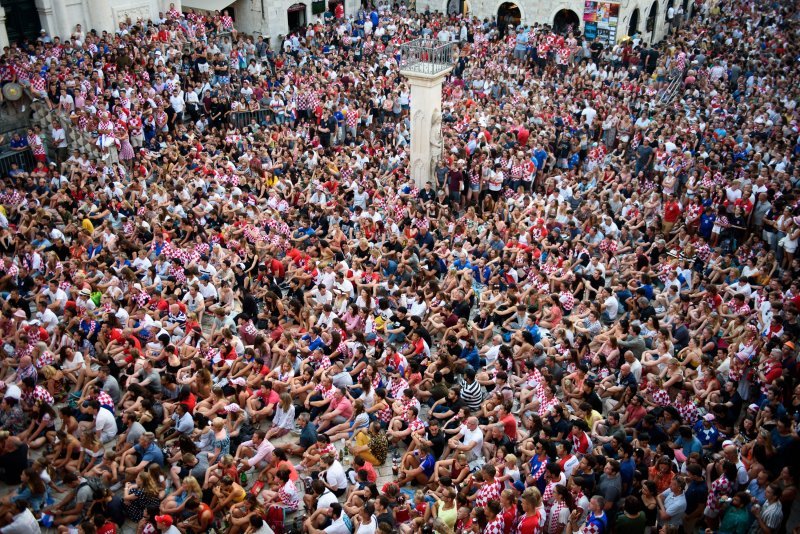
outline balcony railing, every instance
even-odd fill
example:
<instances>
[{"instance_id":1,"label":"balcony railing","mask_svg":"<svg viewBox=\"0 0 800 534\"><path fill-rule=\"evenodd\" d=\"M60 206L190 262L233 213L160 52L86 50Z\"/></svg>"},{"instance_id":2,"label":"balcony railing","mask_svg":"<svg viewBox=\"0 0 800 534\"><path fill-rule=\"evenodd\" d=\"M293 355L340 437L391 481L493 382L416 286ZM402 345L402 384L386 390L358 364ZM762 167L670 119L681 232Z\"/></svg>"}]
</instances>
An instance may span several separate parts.
<instances>
[{"instance_id":1,"label":"balcony railing","mask_svg":"<svg viewBox=\"0 0 800 534\"><path fill-rule=\"evenodd\" d=\"M457 43L449 42L445 43L434 39L417 39L401 45L401 71L407 71L430 75L435 75L452 68L457 60Z\"/></svg>"}]
</instances>

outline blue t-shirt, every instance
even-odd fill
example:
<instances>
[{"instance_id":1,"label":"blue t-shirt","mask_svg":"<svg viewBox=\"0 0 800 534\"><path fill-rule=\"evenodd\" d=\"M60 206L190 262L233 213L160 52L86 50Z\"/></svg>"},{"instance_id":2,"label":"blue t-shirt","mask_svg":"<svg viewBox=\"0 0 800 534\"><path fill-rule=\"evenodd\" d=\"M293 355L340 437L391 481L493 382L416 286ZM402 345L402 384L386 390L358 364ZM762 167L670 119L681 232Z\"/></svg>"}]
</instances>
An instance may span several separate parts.
<instances>
[{"instance_id":1,"label":"blue t-shirt","mask_svg":"<svg viewBox=\"0 0 800 534\"><path fill-rule=\"evenodd\" d=\"M433 474L434 468L436 461L434 456L432 453L428 453L425 457L420 464L420 466L427 477L429 477Z\"/></svg>"},{"instance_id":2,"label":"blue t-shirt","mask_svg":"<svg viewBox=\"0 0 800 534\"><path fill-rule=\"evenodd\" d=\"M162 450L153 443L151 443L145 450L138 444L134 446L135 451L140 454L143 462L155 463L163 467L164 463L164 458Z\"/></svg>"},{"instance_id":3,"label":"blue t-shirt","mask_svg":"<svg viewBox=\"0 0 800 534\"><path fill-rule=\"evenodd\" d=\"M700 441L693 435L691 439L684 439L683 437L679 437L675 442L678 446L682 448L683 454L687 457L693 452L702 453L702 445Z\"/></svg>"}]
</instances>

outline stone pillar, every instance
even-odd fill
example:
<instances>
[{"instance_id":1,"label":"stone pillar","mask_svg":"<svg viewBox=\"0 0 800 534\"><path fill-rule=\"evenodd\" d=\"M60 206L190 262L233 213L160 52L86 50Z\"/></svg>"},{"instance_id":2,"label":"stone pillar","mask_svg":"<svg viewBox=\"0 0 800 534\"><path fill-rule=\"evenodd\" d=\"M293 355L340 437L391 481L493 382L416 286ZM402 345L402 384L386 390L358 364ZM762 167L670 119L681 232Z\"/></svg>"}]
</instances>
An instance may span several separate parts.
<instances>
[{"instance_id":1,"label":"stone pillar","mask_svg":"<svg viewBox=\"0 0 800 534\"><path fill-rule=\"evenodd\" d=\"M418 188L422 188L427 181L431 181L436 184L433 173L435 163L442 155L441 115L442 85L445 76L453 69L451 67L435 74L426 74L421 72L406 70L400 72L408 81L410 88L411 144L410 167L410 174Z\"/></svg>"},{"instance_id":2,"label":"stone pillar","mask_svg":"<svg viewBox=\"0 0 800 534\"><path fill-rule=\"evenodd\" d=\"M0 50L10 45L5 24L6 20L5 10L0 6Z\"/></svg>"}]
</instances>

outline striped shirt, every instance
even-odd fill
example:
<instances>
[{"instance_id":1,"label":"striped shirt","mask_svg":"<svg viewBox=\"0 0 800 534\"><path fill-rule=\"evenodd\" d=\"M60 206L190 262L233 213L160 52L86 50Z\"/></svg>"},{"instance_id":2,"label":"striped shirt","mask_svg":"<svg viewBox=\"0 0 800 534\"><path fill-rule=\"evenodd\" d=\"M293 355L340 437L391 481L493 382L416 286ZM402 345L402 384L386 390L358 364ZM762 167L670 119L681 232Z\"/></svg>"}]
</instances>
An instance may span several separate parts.
<instances>
[{"instance_id":1,"label":"striped shirt","mask_svg":"<svg viewBox=\"0 0 800 534\"><path fill-rule=\"evenodd\" d=\"M471 383L467 383L465 379L461 378L460 381L461 392L460 394L461 398L470 409L472 412L479 410L484 399L484 393L481 385L476 380Z\"/></svg>"}]
</instances>

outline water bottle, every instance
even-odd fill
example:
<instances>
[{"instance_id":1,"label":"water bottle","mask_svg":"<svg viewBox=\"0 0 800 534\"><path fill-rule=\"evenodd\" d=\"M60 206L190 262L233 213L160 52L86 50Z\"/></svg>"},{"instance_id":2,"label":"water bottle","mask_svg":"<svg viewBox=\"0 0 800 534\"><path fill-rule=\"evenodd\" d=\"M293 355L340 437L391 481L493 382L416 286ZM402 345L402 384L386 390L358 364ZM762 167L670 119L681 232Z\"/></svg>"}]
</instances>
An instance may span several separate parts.
<instances>
[{"instance_id":1,"label":"water bottle","mask_svg":"<svg viewBox=\"0 0 800 534\"><path fill-rule=\"evenodd\" d=\"M246 486L248 482L248 477L246 471L243 470L240 475L240 482L242 486L242 487L246 487Z\"/></svg>"},{"instance_id":2,"label":"water bottle","mask_svg":"<svg viewBox=\"0 0 800 534\"><path fill-rule=\"evenodd\" d=\"M342 462L344 461L345 449L345 440L343 437L340 441L339 454L339 461Z\"/></svg>"},{"instance_id":3,"label":"water bottle","mask_svg":"<svg viewBox=\"0 0 800 534\"><path fill-rule=\"evenodd\" d=\"M396 450L392 454L392 471L394 476L397 476L399 472L399 460L398 455Z\"/></svg>"}]
</instances>

